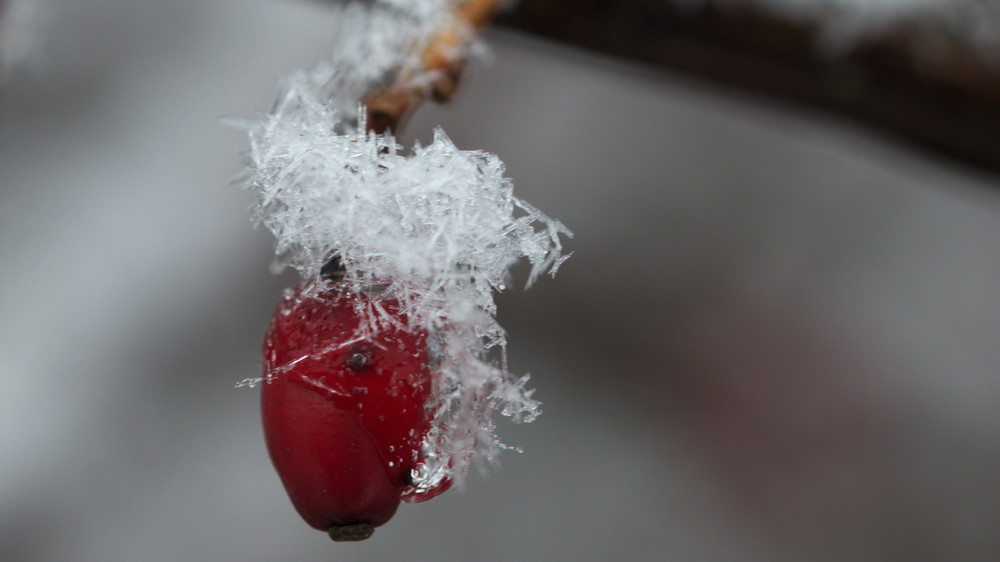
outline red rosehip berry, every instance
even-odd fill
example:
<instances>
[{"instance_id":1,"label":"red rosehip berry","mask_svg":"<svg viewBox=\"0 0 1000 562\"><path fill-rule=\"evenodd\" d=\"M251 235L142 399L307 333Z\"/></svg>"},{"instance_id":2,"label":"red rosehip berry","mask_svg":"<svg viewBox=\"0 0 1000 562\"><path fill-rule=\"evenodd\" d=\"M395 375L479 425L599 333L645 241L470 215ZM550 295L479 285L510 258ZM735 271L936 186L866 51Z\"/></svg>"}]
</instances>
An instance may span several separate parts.
<instances>
[{"instance_id":1,"label":"red rosehip berry","mask_svg":"<svg viewBox=\"0 0 1000 562\"><path fill-rule=\"evenodd\" d=\"M427 407L432 388L426 332L407 329L395 300L333 288L306 297L299 286L276 307L264 344L264 380L262 395L262 415L265 438L270 457L296 510L310 526L328 532L334 540L362 540L392 517L401 501L425 501L446 490L451 483L446 479L434 489L415 492L412 474L422 460L421 447L431 422ZM356 311L376 301L379 306L400 323L384 326L367 339L359 336L362 321Z\"/></svg>"}]
</instances>

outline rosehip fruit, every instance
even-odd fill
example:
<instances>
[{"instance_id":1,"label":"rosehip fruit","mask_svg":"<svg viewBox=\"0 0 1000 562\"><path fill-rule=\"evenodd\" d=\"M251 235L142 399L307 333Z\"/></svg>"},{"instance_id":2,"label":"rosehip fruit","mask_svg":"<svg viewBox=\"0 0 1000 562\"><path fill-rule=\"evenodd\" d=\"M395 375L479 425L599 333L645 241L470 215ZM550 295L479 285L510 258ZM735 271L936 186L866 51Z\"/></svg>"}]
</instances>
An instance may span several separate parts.
<instances>
[{"instance_id":1,"label":"rosehip fruit","mask_svg":"<svg viewBox=\"0 0 1000 562\"><path fill-rule=\"evenodd\" d=\"M362 540L392 517L401 501L425 501L445 491L451 483L446 479L431 490L416 490L413 480L416 467L422 462L421 446L431 423L427 408L432 388L426 332L408 330L395 300L333 288L305 297L300 286L289 293L277 307L264 342L264 383L262 391L262 414L264 433L269 455L296 510L310 526L328 532L334 540ZM368 339L359 337L361 321L356 311L378 298L378 305L400 323L383 327Z\"/></svg>"}]
</instances>

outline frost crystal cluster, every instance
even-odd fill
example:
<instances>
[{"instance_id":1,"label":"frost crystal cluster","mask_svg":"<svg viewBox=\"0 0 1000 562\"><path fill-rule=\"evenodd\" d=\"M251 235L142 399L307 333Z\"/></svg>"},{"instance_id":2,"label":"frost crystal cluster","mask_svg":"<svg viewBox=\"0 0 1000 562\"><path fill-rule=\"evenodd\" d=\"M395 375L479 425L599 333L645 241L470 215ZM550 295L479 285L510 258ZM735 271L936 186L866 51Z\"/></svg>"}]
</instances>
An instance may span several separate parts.
<instances>
[{"instance_id":1,"label":"frost crystal cluster","mask_svg":"<svg viewBox=\"0 0 1000 562\"><path fill-rule=\"evenodd\" d=\"M431 145L404 151L392 137L365 132L359 101L366 93L405 74L416 80L433 80L418 73L419 61L412 57L449 16L447 1L396 1L347 6L340 11L340 28L332 58L313 69L291 76L272 112L250 125L247 184L256 194L255 220L275 234L280 264L294 266L305 280L320 286L320 268L336 255L346 271L343 282L348 290L374 292L400 302L411 329L425 330L431 337L437 388L433 427L424 445L426 465L418 482L430 488L446 476L461 481L470 463L478 457L490 461L503 446L494 435L493 416L498 411L518 421L531 421L540 411L525 386L527 377L516 378L505 370L505 333L495 319L494 292L504 288L510 266L523 257L531 264L529 284L544 272L553 274L564 259L559 236L571 234L565 227L514 196L502 162L492 153L459 150L439 128ZM389 319L375 307L363 310L365 331L374 332Z\"/></svg>"}]
</instances>

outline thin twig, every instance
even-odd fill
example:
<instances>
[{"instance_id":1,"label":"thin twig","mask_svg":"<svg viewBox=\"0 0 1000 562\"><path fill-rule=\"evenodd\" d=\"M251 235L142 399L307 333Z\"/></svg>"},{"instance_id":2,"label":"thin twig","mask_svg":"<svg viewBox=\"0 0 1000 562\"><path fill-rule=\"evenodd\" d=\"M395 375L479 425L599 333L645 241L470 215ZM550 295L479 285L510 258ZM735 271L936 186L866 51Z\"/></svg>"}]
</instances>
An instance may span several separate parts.
<instances>
[{"instance_id":1,"label":"thin twig","mask_svg":"<svg viewBox=\"0 0 1000 562\"><path fill-rule=\"evenodd\" d=\"M405 73L397 78L392 85L369 93L362 101L367 109L367 129L379 133L397 129L406 116L424 99L430 97L439 103L449 100L455 92L466 58L467 48L477 34L497 13L502 0L461 0L455 3L454 16L449 25L435 33L421 55L421 67L418 71ZM415 77L428 74L435 77L430 86Z\"/></svg>"}]
</instances>

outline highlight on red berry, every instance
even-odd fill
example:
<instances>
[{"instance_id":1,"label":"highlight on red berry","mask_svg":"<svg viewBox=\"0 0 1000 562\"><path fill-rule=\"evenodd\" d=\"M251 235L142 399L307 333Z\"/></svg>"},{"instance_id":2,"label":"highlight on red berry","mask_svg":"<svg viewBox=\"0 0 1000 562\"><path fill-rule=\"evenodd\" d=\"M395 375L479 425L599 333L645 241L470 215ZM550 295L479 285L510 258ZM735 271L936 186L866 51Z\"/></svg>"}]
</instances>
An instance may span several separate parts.
<instances>
[{"instance_id":1,"label":"highlight on red berry","mask_svg":"<svg viewBox=\"0 0 1000 562\"><path fill-rule=\"evenodd\" d=\"M300 286L288 292L275 311L264 344L264 383L262 393L262 417L266 443L273 463L296 510L310 526L327 532L336 540L360 540L370 536L374 528L389 521L401 501L423 501L446 491L451 481L443 480L432 489L419 490L414 479L423 460L422 447L431 423L428 407L433 385L426 332L408 329L395 301L370 294L350 292L334 287L307 296ZM375 333L364 334L371 328L362 321L363 310L376 305L396 322L384 322Z\"/></svg>"}]
</instances>

